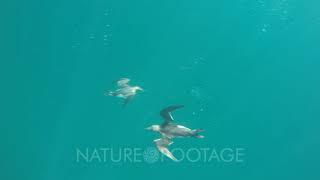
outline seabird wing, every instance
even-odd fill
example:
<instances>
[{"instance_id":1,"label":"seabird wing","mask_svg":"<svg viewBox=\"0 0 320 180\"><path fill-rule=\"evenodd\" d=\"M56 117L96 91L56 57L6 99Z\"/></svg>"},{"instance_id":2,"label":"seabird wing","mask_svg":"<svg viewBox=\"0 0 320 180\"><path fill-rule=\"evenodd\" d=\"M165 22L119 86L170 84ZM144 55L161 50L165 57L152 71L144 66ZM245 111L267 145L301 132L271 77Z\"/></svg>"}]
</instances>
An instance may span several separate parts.
<instances>
[{"instance_id":1,"label":"seabird wing","mask_svg":"<svg viewBox=\"0 0 320 180\"><path fill-rule=\"evenodd\" d=\"M173 143L170 139L166 138L160 138L162 139L158 139L154 140L155 143L159 151L165 155L169 158L175 161L177 161L177 160L170 151L169 151L167 147Z\"/></svg>"},{"instance_id":2,"label":"seabird wing","mask_svg":"<svg viewBox=\"0 0 320 180\"><path fill-rule=\"evenodd\" d=\"M131 95L125 98L123 103L123 107L127 107L125 106L133 99L134 95Z\"/></svg>"},{"instance_id":3,"label":"seabird wing","mask_svg":"<svg viewBox=\"0 0 320 180\"><path fill-rule=\"evenodd\" d=\"M128 87L128 83L130 82L130 79L126 78L121 78L121 79L117 81L117 86L121 87L119 88Z\"/></svg>"},{"instance_id":4,"label":"seabird wing","mask_svg":"<svg viewBox=\"0 0 320 180\"><path fill-rule=\"evenodd\" d=\"M171 114L171 112L177 109L184 107L184 105L172 105L174 106L170 106L160 111L160 114L165 121L164 123L169 123L174 120Z\"/></svg>"}]
</instances>

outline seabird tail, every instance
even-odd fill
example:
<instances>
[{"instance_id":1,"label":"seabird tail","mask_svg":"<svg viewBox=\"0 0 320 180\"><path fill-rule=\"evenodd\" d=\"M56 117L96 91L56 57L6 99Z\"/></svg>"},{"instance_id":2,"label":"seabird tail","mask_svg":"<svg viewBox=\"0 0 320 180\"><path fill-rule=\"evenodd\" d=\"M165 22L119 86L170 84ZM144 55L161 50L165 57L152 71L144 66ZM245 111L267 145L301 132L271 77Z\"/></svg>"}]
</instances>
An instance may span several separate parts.
<instances>
[{"instance_id":1,"label":"seabird tail","mask_svg":"<svg viewBox=\"0 0 320 180\"><path fill-rule=\"evenodd\" d=\"M194 137L200 139L204 138L204 136L199 134L199 133L205 131L202 129L194 129L196 130L192 130L192 137Z\"/></svg>"}]
</instances>

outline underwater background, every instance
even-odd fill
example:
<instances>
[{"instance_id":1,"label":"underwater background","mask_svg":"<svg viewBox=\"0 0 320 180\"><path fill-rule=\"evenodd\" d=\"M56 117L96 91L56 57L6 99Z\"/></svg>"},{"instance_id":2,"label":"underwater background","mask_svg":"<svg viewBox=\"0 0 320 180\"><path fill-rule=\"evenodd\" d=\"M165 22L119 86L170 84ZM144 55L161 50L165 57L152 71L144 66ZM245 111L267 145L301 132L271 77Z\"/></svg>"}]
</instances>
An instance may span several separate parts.
<instances>
[{"instance_id":1,"label":"underwater background","mask_svg":"<svg viewBox=\"0 0 320 180\"><path fill-rule=\"evenodd\" d=\"M1 122L0 137L1 167L0 180L28 179L33 180L47 180L68 179L72 180L99 179L115 180L134 179L234 179L256 180L273 179L302 179L319 180L320 142L319 130L320 124L320 50L320 1L276 0L194 1L188 0L137 1L121 0L38 0L20 1L14 0L1 2L1 83ZM160 136L144 130L148 125L162 123L158 111L171 104L184 104L185 108L173 112L177 123L193 128L203 128L205 139L177 139L170 148L208 147L213 148L240 147L245 149L244 161L240 163L206 162L174 162L167 158L162 162L149 163L115 162L76 162L76 149L111 147L117 149L123 147L154 147L153 140ZM131 85L138 85L145 89L123 109L120 98L104 96L105 91L116 89L114 81L124 77L131 78Z\"/></svg>"}]
</instances>

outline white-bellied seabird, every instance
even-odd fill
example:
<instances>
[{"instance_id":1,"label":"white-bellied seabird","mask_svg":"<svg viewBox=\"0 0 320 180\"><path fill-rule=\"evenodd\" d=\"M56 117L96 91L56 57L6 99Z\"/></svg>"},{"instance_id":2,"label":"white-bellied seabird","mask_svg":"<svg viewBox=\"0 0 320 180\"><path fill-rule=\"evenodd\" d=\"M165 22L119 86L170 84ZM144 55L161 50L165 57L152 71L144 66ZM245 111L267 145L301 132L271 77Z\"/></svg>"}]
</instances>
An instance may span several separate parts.
<instances>
[{"instance_id":1,"label":"white-bellied seabird","mask_svg":"<svg viewBox=\"0 0 320 180\"><path fill-rule=\"evenodd\" d=\"M125 106L129 103L139 90L142 91L144 90L141 87L137 86L131 86L128 84L130 81L130 79L126 78L121 78L121 79L117 81L117 86L120 88L114 91L110 91L107 93L104 94L110 96L114 96L125 99L124 100L124 102L123 106Z\"/></svg>"},{"instance_id":2,"label":"white-bellied seabird","mask_svg":"<svg viewBox=\"0 0 320 180\"><path fill-rule=\"evenodd\" d=\"M164 120L164 122L160 125L153 125L145 129L157 132L159 132L162 136L162 138L153 141L157 144L156 145L160 152L161 152L171 159L176 160L174 157L167 148L169 145L173 143L171 140L172 138L181 137L187 137L204 138L204 136L198 134L203 131L202 129L198 129L192 130L188 128L181 125L174 124L173 122L173 118L171 114L171 112L177 109L184 107L183 105L174 105L166 108L160 111L160 114Z\"/></svg>"}]
</instances>

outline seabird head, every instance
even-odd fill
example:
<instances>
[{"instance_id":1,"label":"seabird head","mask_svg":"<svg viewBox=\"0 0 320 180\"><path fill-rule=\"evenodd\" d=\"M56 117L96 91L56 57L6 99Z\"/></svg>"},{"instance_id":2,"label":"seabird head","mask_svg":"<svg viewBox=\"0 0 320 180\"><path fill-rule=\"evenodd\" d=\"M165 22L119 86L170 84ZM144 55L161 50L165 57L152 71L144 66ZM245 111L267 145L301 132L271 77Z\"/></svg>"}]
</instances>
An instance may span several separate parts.
<instances>
[{"instance_id":1,"label":"seabird head","mask_svg":"<svg viewBox=\"0 0 320 180\"><path fill-rule=\"evenodd\" d=\"M153 125L144 129L147 129L145 130L155 131L156 132L160 131L160 125Z\"/></svg>"}]
</instances>

